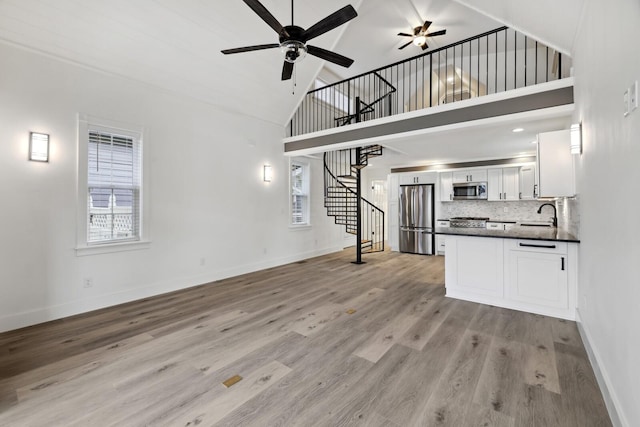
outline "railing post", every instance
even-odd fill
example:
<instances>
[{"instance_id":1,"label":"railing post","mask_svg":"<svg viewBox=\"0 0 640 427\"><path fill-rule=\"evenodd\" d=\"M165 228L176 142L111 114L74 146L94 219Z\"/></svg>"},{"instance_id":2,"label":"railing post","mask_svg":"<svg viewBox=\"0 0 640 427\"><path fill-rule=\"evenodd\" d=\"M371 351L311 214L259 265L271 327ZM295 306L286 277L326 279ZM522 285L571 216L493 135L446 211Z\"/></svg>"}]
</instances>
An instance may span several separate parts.
<instances>
[{"instance_id":1,"label":"railing post","mask_svg":"<svg viewBox=\"0 0 640 427\"><path fill-rule=\"evenodd\" d=\"M356 260L353 264L365 264L362 260L362 215L361 192L361 170L358 166L356 169L356 196L357 200L356 209L356 216L357 214L356 225L357 229L356 234ZM359 147L355 149L356 158L356 162L359 162L361 152L361 148ZM359 96L355 99L357 103L356 112L359 112Z\"/></svg>"},{"instance_id":2,"label":"railing post","mask_svg":"<svg viewBox=\"0 0 640 427\"><path fill-rule=\"evenodd\" d=\"M361 120L361 116L360 118L361 112L360 98L358 95L355 99L355 109L356 123L359 123ZM357 151L359 158L359 148Z\"/></svg>"}]
</instances>

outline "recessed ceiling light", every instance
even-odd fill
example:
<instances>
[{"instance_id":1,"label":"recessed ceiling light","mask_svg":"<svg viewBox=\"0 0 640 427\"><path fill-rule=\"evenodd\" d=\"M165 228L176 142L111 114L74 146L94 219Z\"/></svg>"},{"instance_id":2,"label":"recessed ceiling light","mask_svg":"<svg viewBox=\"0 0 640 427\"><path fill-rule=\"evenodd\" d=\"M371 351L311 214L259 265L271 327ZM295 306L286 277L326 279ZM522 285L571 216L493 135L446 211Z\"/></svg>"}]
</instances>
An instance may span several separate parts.
<instances>
[{"instance_id":1,"label":"recessed ceiling light","mask_svg":"<svg viewBox=\"0 0 640 427\"><path fill-rule=\"evenodd\" d=\"M515 133L516 133L524 131L524 129L522 128L515 128L511 131Z\"/></svg>"}]
</instances>

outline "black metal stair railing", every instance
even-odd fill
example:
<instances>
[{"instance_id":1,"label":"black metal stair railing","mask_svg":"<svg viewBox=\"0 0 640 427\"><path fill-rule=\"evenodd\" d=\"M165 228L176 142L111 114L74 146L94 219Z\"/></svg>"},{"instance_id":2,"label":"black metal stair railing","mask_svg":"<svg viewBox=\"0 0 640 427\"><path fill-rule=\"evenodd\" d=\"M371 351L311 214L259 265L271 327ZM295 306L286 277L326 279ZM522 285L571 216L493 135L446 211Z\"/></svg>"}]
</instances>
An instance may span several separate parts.
<instances>
[{"instance_id":1,"label":"black metal stair railing","mask_svg":"<svg viewBox=\"0 0 640 427\"><path fill-rule=\"evenodd\" d=\"M571 58L525 35L507 27L502 27L450 45L320 88L308 92L291 120L288 130L289 136L295 136L450 103L561 79L570 75Z\"/></svg>"},{"instance_id":2,"label":"black metal stair railing","mask_svg":"<svg viewBox=\"0 0 640 427\"><path fill-rule=\"evenodd\" d=\"M344 225L346 232L356 236L357 263L362 263L360 256L364 253L384 251L384 212L360 195L360 170L368 165L368 158L382 155L382 147L378 145L369 147L348 149L324 153L324 202L329 216L334 216L336 224Z\"/></svg>"}]
</instances>

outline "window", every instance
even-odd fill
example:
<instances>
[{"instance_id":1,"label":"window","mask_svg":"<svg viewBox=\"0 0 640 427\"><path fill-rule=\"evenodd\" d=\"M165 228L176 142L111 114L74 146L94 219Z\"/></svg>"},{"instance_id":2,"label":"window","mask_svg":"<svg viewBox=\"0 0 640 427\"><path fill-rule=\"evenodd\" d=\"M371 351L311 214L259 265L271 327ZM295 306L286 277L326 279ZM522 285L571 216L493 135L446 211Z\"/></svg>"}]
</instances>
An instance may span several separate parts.
<instances>
[{"instance_id":1,"label":"window","mask_svg":"<svg viewBox=\"0 0 640 427\"><path fill-rule=\"evenodd\" d=\"M128 246L139 243L144 238L143 190L142 130L128 130L123 125L104 126L102 119L99 125L91 120L81 118L79 124L79 136L78 219L78 253L85 251L100 253L108 247L113 248L108 250L123 250L122 245L112 245L119 242Z\"/></svg>"},{"instance_id":2,"label":"window","mask_svg":"<svg viewBox=\"0 0 640 427\"><path fill-rule=\"evenodd\" d=\"M122 240L138 240L140 236L139 230L140 218L139 212L140 200L140 144L139 139L133 136L117 134L89 128L88 141L88 220L87 243L110 242Z\"/></svg>"},{"instance_id":3,"label":"window","mask_svg":"<svg viewBox=\"0 0 640 427\"><path fill-rule=\"evenodd\" d=\"M295 226L309 225L309 164L296 161L292 161L290 169L291 213L291 224Z\"/></svg>"}]
</instances>

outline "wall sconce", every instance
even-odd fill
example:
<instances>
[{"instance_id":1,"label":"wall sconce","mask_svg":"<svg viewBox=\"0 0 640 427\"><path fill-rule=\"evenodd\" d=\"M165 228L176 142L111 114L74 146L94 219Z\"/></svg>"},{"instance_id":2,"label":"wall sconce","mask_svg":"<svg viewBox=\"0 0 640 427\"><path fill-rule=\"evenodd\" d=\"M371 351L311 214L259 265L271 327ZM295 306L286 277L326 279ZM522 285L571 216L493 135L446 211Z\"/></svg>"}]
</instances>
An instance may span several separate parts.
<instances>
[{"instance_id":1,"label":"wall sconce","mask_svg":"<svg viewBox=\"0 0 640 427\"><path fill-rule=\"evenodd\" d=\"M263 170L263 178L264 182L271 182L272 178L272 166L270 165L264 165Z\"/></svg>"},{"instance_id":2,"label":"wall sconce","mask_svg":"<svg viewBox=\"0 0 640 427\"><path fill-rule=\"evenodd\" d=\"M571 154L582 154L582 142L581 123L577 124L572 124L570 134L570 150Z\"/></svg>"},{"instance_id":3,"label":"wall sconce","mask_svg":"<svg viewBox=\"0 0 640 427\"><path fill-rule=\"evenodd\" d=\"M30 132L29 151L29 161L49 162L49 135L35 132Z\"/></svg>"}]
</instances>

